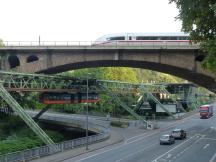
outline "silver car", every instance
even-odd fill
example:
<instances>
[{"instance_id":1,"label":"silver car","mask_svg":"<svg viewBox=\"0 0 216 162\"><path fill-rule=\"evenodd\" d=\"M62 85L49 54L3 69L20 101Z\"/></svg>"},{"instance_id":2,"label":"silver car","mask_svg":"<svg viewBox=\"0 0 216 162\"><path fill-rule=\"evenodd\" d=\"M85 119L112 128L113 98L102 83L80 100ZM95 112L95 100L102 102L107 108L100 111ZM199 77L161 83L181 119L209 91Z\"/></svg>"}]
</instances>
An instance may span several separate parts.
<instances>
[{"instance_id":1,"label":"silver car","mask_svg":"<svg viewBox=\"0 0 216 162\"><path fill-rule=\"evenodd\" d=\"M162 135L160 138L160 145L165 144L171 144L175 143L175 139L172 135L166 134L167 135Z\"/></svg>"},{"instance_id":2,"label":"silver car","mask_svg":"<svg viewBox=\"0 0 216 162\"><path fill-rule=\"evenodd\" d=\"M175 129L173 130L171 135L176 139L182 139L186 138L186 131L182 129Z\"/></svg>"}]
</instances>

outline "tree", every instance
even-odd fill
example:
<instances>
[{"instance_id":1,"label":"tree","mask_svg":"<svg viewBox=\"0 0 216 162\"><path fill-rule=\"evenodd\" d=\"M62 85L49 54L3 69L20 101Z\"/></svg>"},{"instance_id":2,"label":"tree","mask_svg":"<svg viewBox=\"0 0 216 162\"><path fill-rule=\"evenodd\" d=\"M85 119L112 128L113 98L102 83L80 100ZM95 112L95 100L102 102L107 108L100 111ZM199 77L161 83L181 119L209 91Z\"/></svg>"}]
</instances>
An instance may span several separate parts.
<instances>
[{"instance_id":1,"label":"tree","mask_svg":"<svg viewBox=\"0 0 216 162\"><path fill-rule=\"evenodd\" d=\"M204 61L203 62L203 67L208 69L213 72L216 73L216 1L214 0L171 0L168 2L172 3L176 3L176 5L179 10L179 14L176 18L180 20L182 20L182 31L190 33L191 39L196 42L200 44L203 51L207 53L207 54Z\"/></svg>"},{"instance_id":2,"label":"tree","mask_svg":"<svg viewBox=\"0 0 216 162\"><path fill-rule=\"evenodd\" d=\"M3 46L4 45L2 39L0 39L0 46Z\"/></svg>"},{"instance_id":3,"label":"tree","mask_svg":"<svg viewBox=\"0 0 216 162\"><path fill-rule=\"evenodd\" d=\"M132 83L138 82L136 75L136 73L134 69L125 67L109 67L104 69L104 79L109 80L123 81L128 82L134 82Z\"/></svg>"}]
</instances>

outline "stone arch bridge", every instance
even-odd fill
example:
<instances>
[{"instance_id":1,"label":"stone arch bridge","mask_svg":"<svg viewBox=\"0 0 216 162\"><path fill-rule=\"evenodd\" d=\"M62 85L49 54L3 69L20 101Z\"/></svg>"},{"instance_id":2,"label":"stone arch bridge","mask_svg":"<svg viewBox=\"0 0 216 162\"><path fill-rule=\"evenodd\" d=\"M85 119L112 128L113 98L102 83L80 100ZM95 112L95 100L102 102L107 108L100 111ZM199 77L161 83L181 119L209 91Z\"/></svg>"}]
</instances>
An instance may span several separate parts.
<instances>
[{"instance_id":1,"label":"stone arch bridge","mask_svg":"<svg viewBox=\"0 0 216 162\"><path fill-rule=\"evenodd\" d=\"M199 49L199 45L167 45L169 44L133 46L135 45L124 46L118 45L111 45L111 46L100 44L102 45L69 46L65 45L61 46L8 46L0 47L1 65L1 70L14 70L18 72L39 73L43 73L50 74L62 72L74 69L88 68L93 67L128 67L148 69L174 75L183 78L208 89L216 93L216 83L214 79L214 75L202 69L201 64L204 54Z\"/></svg>"}]
</instances>

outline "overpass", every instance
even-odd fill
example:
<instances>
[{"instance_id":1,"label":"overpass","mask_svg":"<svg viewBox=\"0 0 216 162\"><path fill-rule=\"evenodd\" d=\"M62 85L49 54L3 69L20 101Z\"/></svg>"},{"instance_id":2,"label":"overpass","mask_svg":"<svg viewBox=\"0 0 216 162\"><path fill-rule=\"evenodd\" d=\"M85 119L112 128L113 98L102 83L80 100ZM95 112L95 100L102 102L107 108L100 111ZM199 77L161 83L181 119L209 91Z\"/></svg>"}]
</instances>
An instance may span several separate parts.
<instances>
[{"instance_id":1,"label":"overpass","mask_svg":"<svg viewBox=\"0 0 216 162\"><path fill-rule=\"evenodd\" d=\"M83 68L104 67L128 67L148 69L177 76L190 81L206 88L216 93L216 83L214 79L214 75L201 68L201 60L199 58L203 56L203 52L199 49L199 45L195 44L190 45L186 44L167 42L153 42L146 44L142 42L137 43L131 42L127 42L127 44L123 44L120 42L116 42L113 44L94 44L88 43L87 45L80 42L76 44L68 42L61 43L55 42L51 43L43 42L37 45L31 42L25 42L25 44L19 41L19 44L7 44L3 47L0 47L1 63L1 70L14 70L18 72L41 73L51 74L56 73Z\"/></svg>"}]
</instances>

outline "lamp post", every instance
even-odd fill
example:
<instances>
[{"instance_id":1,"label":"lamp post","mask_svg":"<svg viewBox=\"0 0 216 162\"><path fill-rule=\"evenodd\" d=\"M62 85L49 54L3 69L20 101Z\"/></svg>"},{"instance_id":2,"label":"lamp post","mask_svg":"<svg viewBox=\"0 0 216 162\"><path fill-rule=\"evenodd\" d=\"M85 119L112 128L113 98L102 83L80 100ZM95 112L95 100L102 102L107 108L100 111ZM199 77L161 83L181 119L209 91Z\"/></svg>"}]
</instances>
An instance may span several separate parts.
<instances>
[{"instance_id":1,"label":"lamp post","mask_svg":"<svg viewBox=\"0 0 216 162\"><path fill-rule=\"evenodd\" d=\"M90 73L87 73L87 80L86 87L87 85L86 90L86 103L87 101L86 106L86 150L88 150L88 77Z\"/></svg>"}]
</instances>

